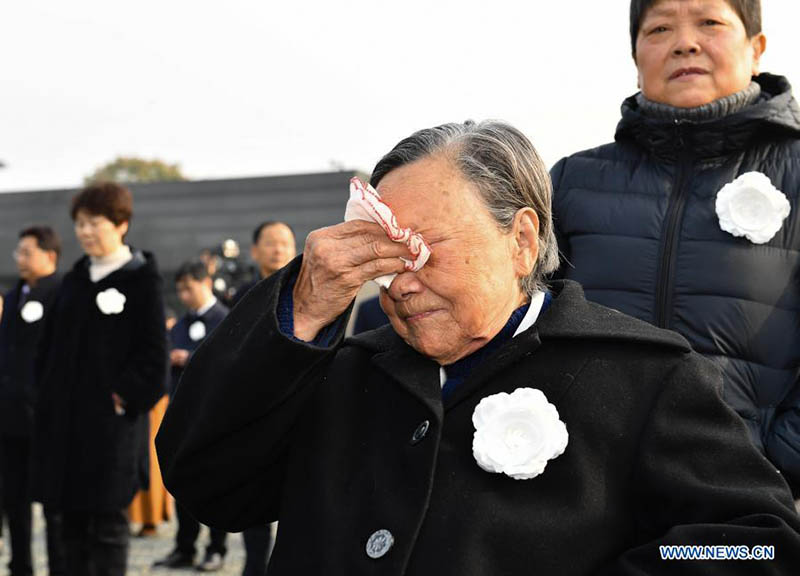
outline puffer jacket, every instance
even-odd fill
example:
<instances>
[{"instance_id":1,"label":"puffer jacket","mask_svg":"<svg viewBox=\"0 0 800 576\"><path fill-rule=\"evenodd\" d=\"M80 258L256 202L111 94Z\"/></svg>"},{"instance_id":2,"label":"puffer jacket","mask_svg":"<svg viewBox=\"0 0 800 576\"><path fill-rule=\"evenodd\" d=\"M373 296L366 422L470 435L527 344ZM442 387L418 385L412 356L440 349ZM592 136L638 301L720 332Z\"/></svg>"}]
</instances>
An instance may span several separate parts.
<instances>
[{"instance_id":1,"label":"puffer jacket","mask_svg":"<svg viewBox=\"0 0 800 576\"><path fill-rule=\"evenodd\" d=\"M785 77L763 74L755 78L762 88L760 100L742 110L719 119L701 122L659 120L643 115L634 96L625 100L613 143L564 158L551 169L554 188L553 211L562 258L560 276L581 282L589 299L684 335L694 348L718 364L724 373L724 398L745 420L756 444L786 476L796 493L800 487L800 240L800 111ZM788 198L792 211L773 238L759 245L721 230L715 204L719 189L750 171L762 172Z\"/></svg>"}]
</instances>

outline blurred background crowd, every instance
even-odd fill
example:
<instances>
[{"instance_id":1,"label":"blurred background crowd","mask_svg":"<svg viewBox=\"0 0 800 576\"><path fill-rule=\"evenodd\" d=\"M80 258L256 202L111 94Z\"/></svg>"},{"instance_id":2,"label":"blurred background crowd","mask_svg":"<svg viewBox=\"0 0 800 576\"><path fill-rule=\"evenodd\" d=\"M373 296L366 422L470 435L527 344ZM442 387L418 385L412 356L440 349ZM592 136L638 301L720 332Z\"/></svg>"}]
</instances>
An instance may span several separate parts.
<instances>
[{"instance_id":1,"label":"blurred background crowd","mask_svg":"<svg viewBox=\"0 0 800 576\"><path fill-rule=\"evenodd\" d=\"M43 502L49 574L89 573L90 558L113 570L125 570L132 525L138 538L157 536L159 526L174 516L178 524L173 551L153 562L153 568L196 568L203 571L220 571L225 564L227 533L211 528L209 543L198 557L199 524L170 498L162 483L153 440L188 358L251 287L287 264L298 253L295 226L316 227L336 221L336 208L322 204L316 212L307 206L328 187L344 186L347 172L311 176L208 183L208 201L220 198L220 188L230 191L223 206L213 214L214 220L231 223L231 235L214 245L203 244L203 234L191 234L191 224L177 227L171 212L162 208L173 193L175 202L185 205L184 221L202 226L192 213L203 200L203 189L188 191L184 182L136 186L136 211L130 189L119 184L92 179L83 190L57 193L57 201L44 203L53 219L17 230L11 270L5 265L0 330L0 466L7 523L13 554L10 565L13 574L33 574L31 501ZM243 575L264 574L276 526L256 526L243 533L246 558ZM34 192L18 199L11 195L0 197L10 208L0 211L5 236L13 229L18 214L42 202ZM278 214L301 214L305 217L255 221L268 211L253 211L254 190L270 184L278 198L260 195L280 207ZM373 297L370 314L359 316L360 331L386 322ZM140 213L162 215L142 218Z\"/></svg>"}]
</instances>

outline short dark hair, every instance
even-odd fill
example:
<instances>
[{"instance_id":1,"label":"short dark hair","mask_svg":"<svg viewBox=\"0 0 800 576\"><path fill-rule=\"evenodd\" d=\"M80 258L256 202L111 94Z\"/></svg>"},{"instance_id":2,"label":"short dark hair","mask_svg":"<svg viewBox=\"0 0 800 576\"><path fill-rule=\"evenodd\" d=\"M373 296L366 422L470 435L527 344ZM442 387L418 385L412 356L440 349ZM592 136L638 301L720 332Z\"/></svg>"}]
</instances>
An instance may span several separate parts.
<instances>
[{"instance_id":1,"label":"short dark hair","mask_svg":"<svg viewBox=\"0 0 800 576\"><path fill-rule=\"evenodd\" d=\"M57 259L61 255L61 240L57 233L49 226L40 225L26 228L19 233L18 238L31 237L35 238L38 246L42 250L55 252Z\"/></svg>"},{"instance_id":2,"label":"short dark hair","mask_svg":"<svg viewBox=\"0 0 800 576\"><path fill-rule=\"evenodd\" d=\"M79 210L84 210L92 215L105 217L118 226L123 223L131 221L133 210L133 202L131 192L125 187L113 182L99 182L87 186L72 199L70 213L74 221Z\"/></svg>"},{"instance_id":3,"label":"short dark hair","mask_svg":"<svg viewBox=\"0 0 800 576\"><path fill-rule=\"evenodd\" d=\"M728 4L737 14L743 23L748 39L762 32L761 9L761 0L725 0ZM631 0L630 7L630 32L633 58L636 58L636 43L641 22L645 15L652 5L660 0Z\"/></svg>"},{"instance_id":4,"label":"short dark hair","mask_svg":"<svg viewBox=\"0 0 800 576\"><path fill-rule=\"evenodd\" d=\"M197 281L201 281L210 277L207 266L203 261L198 258L194 258L181 264L175 274L174 279L176 283L187 277L189 277Z\"/></svg>"},{"instance_id":5,"label":"short dark hair","mask_svg":"<svg viewBox=\"0 0 800 576\"><path fill-rule=\"evenodd\" d=\"M295 236L294 229L288 224L282 221L274 220L269 220L263 222L257 226L253 232L252 237L252 242L254 245L258 243L261 233L265 228L271 227L277 225L281 225L285 226L289 229L293 236Z\"/></svg>"}]
</instances>

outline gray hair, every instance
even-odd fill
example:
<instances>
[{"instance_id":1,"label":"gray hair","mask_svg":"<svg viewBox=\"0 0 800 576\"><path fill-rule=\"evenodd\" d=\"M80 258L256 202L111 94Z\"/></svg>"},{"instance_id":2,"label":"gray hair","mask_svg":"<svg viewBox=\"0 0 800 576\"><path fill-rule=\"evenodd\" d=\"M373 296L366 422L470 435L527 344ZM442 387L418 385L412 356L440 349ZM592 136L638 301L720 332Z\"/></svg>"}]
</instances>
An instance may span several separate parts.
<instances>
[{"instance_id":1,"label":"gray hair","mask_svg":"<svg viewBox=\"0 0 800 576\"><path fill-rule=\"evenodd\" d=\"M377 163L369 181L375 187L381 179L395 169L425 157L440 153L446 154L459 169L465 179L476 186L485 204L502 231L510 232L516 212L525 207L533 208L539 219L538 241L539 247L537 262L531 274L521 280L521 287L528 295L545 288L545 277L555 271L559 264L557 245L553 227L551 202L552 186L548 171L532 144L520 131L508 124L496 121L451 123L418 131L401 141Z\"/></svg>"}]
</instances>

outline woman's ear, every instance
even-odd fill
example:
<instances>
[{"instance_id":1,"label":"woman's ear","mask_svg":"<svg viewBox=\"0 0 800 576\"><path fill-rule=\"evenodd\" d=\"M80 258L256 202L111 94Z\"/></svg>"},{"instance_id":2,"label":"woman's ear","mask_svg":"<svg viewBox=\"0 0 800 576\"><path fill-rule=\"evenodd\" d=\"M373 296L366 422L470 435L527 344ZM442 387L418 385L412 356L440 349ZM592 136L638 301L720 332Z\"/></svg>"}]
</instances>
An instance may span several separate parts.
<instances>
[{"instance_id":1,"label":"woman's ear","mask_svg":"<svg viewBox=\"0 0 800 576\"><path fill-rule=\"evenodd\" d=\"M522 278L532 273L537 262L539 249L538 243L539 221L538 216L532 208L526 207L517 211L514 217L512 230L513 238L513 259L515 271L518 277Z\"/></svg>"},{"instance_id":2,"label":"woman's ear","mask_svg":"<svg viewBox=\"0 0 800 576\"><path fill-rule=\"evenodd\" d=\"M767 39L763 32L753 36L750 40L753 53L753 59L751 73L752 76L757 76L760 72L760 59L766 49Z\"/></svg>"},{"instance_id":3,"label":"woman's ear","mask_svg":"<svg viewBox=\"0 0 800 576\"><path fill-rule=\"evenodd\" d=\"M129 222L125 221L116 226L117 230L120 234L120 237L124 239L129 229Z\"/></svg>"}]
</instances>

